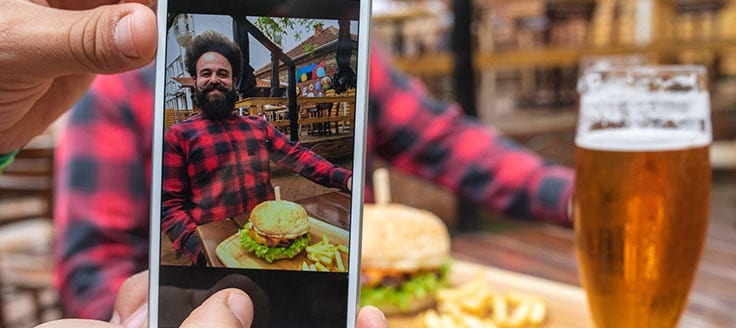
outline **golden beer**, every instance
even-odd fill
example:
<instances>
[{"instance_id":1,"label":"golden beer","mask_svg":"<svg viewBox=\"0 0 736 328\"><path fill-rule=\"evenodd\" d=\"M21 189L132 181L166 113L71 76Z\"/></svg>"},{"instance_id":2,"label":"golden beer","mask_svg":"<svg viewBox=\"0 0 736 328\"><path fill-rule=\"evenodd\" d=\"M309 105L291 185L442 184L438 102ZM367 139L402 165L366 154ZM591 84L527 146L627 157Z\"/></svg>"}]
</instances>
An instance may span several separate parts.
<instances>
[{"instance_id":1,"label":"golden beer","mask_svg":"<svg viewBox=\"0 0 736 328\"><path fill-rule=\"evenodd\" d=\"M704 242L709 214L710 175L709 152L710 135L703 133L666 128L641 130L622 128L588 132L576 139L576 187L574 203L574 218L576 245L581 281L587 292L589 305L596 327L675 327L685 307Z\"/></svg>"}]
</instances>

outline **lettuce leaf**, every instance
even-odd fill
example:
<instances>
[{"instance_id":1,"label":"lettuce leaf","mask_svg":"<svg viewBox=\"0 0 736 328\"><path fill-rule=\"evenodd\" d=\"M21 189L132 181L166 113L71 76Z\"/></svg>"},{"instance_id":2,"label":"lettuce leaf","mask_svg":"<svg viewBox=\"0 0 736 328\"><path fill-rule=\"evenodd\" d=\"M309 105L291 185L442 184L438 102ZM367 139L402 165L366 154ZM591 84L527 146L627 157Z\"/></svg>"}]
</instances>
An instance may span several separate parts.
<instances>
[{"instance_id":1,"label":"lettuce leaf","mask_svg":"<svg viewBox=\"0 0 736 328\"><path fill-rule=\"evenodd\" d=\"M243 248L270 263L276 260L286 258L292 259L308 246L311 238L309 234L306 234L298 238L288 247L269 247L266 245L260 244L248 235L248 230L250 227L250 223L247 223L244 229L239 230L240 244Z\"/></svg>"},{"instance_id":2,"label":"lettuce leaf","mask_svg":"<svg viewBox=\"0 0 736 328\"><path fill-rule=\"evenodd\" d=\"M405 310L411 307L411 303L414 298L421 298L429 294L433 294L439 289L448 285L447 278L451 262L447 261L437 272L421 272L405 282L398 287L390 286L384 286L362 287L360 294L360 306L371 305L379 306L383 304L390 304L400 309Z\"/></svg>"}]
</instances>

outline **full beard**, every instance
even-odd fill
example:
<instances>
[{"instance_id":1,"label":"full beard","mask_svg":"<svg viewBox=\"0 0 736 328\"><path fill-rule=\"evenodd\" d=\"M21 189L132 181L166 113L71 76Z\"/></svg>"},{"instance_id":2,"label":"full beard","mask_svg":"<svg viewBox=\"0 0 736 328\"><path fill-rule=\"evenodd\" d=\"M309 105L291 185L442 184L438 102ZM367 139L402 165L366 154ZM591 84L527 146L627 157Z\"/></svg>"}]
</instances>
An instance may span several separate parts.
<instances>
[{"instance_id":1,"label":"full beard","mask_svg":"<svg viewBox=\"0 0 736 328\"><path fill-rule=\"evenodd\" d=\"M210 85L203 89L195 91L195 97L200 109L209 120L222 120L231 117L237 97L235 90L225 88L221 85ZM210 96L209 93L214 90L218 90L223 94Z\"/></svg>"}]
</instances>

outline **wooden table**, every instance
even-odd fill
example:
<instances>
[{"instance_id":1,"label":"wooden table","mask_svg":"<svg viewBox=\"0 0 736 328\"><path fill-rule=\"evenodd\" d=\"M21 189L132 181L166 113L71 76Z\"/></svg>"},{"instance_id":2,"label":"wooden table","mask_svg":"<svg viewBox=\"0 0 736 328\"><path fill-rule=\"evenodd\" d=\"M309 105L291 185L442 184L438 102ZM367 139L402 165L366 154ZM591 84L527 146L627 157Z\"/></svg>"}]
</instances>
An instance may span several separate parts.
<instances>
[{"instance_id":1,"label":"wooden table","mask_svg":"<svg viewBox=\"0 0 736 328\"><path fill-rule=\"evenodd\" d=\"M563 227L539 224L514 223L512 226L497 232L470 233L453 236L452 253L454 258L465 260L572 285L579 286L576 260L573 245L573 230ZM736 327L736 225L722 222L710 222L704 253L699 266L686 311L680 321L679 327Z\"/></svg>"},{"instance_id":2,"label":"wooden table","mask_svg":"<svg viewBox=\"0 0 736 328\"><path fill-rule=\"evenodd\" d=\"M350 197L347 194L339 192L333 192L302 199L294 202L301 204L311 216L341 228L349 230ZM236 217L204 224L197 227L197 232L203 244L203 249L209 265L215 267L222 267L224 266L218 258L216 254L216 248L223 241L237 232L247 221L248 213Z\"/></svg>"},{"instance_id":3,"label":"wooden table","mask_svg":"<svg viewBox=\"0 0 736 328\"><path fill-rule=\"evenodd\" d=\"M452 241L452 255L455 260L477 263L489 270L487 274L510 288L529 287L542 295L563 294L574 302L569 309L557 309L557 314L578 316L587 314L578 278L576 261L573 244L573 232L570 228L534 223L513 222L496 231L454 234ZM710 224L703 257L699 266L687 308L678 327L736 327L736 246L736 225L717 221ZM347 195L336 192L299 200L309 213L322 219L331 220L331 224L347 228L350 201ZM213 266L221 265L214 252L217 244L237 231L238 226L243 224L242 217L232 220L220 221L201 226L198 230L205 242L205 251ZM506 270L499 273L496 268ZM553 290L542 290L551 286ZM587 327L583 321L580 327ZM517 273L510 275L508 270ZM460 262L462 266L467 267L464 262ZM554 304L560 308L565 305Z\"/></svg>"}]
</instances>

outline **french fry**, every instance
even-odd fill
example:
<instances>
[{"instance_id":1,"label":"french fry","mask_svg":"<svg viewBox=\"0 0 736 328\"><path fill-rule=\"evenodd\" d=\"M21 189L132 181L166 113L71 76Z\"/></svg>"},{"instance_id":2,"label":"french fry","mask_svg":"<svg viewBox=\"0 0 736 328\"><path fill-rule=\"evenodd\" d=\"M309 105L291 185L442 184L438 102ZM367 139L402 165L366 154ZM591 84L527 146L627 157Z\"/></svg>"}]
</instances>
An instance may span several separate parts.
<instances>
[{"instance_id":1,"label":"french fry","mask_svg":"<svg viewBox=\"0 0 736 328\"><path fill-rule=\"evenodd\" d=\"M527 302L529 298L529 296L523 294L515 291L511 291L513 292L508 292L506 295L506 300L508 301L510 305L514 306L518 306Z\"/></svg>"},{"instance_id":2,"label":"french fry","mask_svg":"<svg viewBox=\"0 0 736 328\"><path fill-rule=\"evenodd\" d=\"M527 322L527 318L530 312L530 303L521 303L515 308L506 322L506 326L512 328L523 327Z\"/></svg>"},{"instance_id":3,"label":"french fry","mask_svg":"<svg viewBox=\"0 0 736 328\"><path fill-rule=\"evenodd\" d=\"M531 310L529 317L529 323L535 326L541 325L545 319L546 315L546 306L542 300L535 298L532 302Z\"/></svg>"},{"instance_id":4,"label":"french fry","mask_svg":"<svg viewBox=\"0 0 736 328\"><path fill-rule=\"evenodd\" d=\"M441 321L441 325L438 327L447 327L454 328L459 326L456 324L455 323L451 316L444 315L440 317Z\"/></svg>"},{"instance_id":5,"label":"french fry","mask_svg":"<svg viewBox=\"0 0 736 328\"><path fill-rule=\"evenodd\" d=\"M306 247L307 257L310 261L320 265L330 271L345 272L346 270L340 254L340 250L348 254L348 248L340 244L335 245L331 244L329 238L323 234L320 241L312 245ZM319 266L316 269L321 270Z\"/></svg>"},{"instance_id":6,"label":"french fry","mask_svg":"<svg viewBox=\"0 0 736 328\"><path fill-rule=\"evenodd\" d=\"M485 311L488 307L486 306L487 302L485 297L470 297L463 300L461 304L464 311L477 316L483 316Z\"/></svg>"},{"instance_id":7,"label":"french fry","mask_svg":"<svg viewBox=\"0 0 736 328\"><path fill-rule=\"evenodd\" d=\"M342 258L340 252L339 253L338 249L335 249L334 254L338 272L345 272L346 270L342 261Z\"/></svg>"},{"instance_id":8,"label":"french fry","mask_svg":"<svg viewBox=\"0 0 736 328\"><path fill-rule=\"evenodd\" d=\"M332 258L327 256L324 256L320 255L319 257L318 255L319 262L320 262L325 265L329 265L332 264Z\"/></svg>"},{"instance_id":9,"label":"french fry","mask_svg":"<svg viewBox=\"0 0 736 328\"><path fill-rule=\"evenodd\" d=\"M328 270L323 264L318 262L319 263L315 263L315 266L318 271L329 272L329 268Z\"/></svg>"},{"instance_id":10,"label":"french fry","mask_svg":"<svg viewBox=\"0 0 736 328\"><path fill-rule=\"evenodd\" d=\"M497 324L501 324L506 321L508 316L507 313L507 306L505 298L501 295L495 295L492 300L493 312L493 321Z\"/></svg>"},{"instance_id":11,"label":"french fry","mask_svg":"<svg viewBox=\"0 0 736 328\"><path fill-rule=\"evenodd\" d=\"M439 327L441 320L439 316L436 311L430 309L422 316L423 320L421 321L421 325L428 328Z\"/></svg>"},{"instance_id":12,"label":"french fry","mask_svg":"<svg viewBox=\"0 0 736 328\"><path fill-rule=\"evenodd\" d=\"M485 320L484 323L486 328L496 328L498 327L494 322L490 320Z\"/></svg>"},{"instance_id":13,"label":"french fry","mask_svg":"<svg viewBox=\"0 0 736 328\"><path fill-rule=\"evenodd\" d=\"M479 328L527 328L540 326L546 318L546 305L540 298L517 292L498 293L490 288L482 275L478 275L475 279L459 286L440 289L435 295L437 305L436 310L429 310L420 316L421 320L417 321L419 327L432 328L436 327Z\"/></svg>"},{"instance_id":14,"label":"french fry","mask_svg":"<svg viewBox=\"0 0 736 328\"><path fill-rule=\"evenodd\" d=\"M459 321L462 325L462 326L470 328L484 328L484 323L477 317L469 315L463 315L458 317Z\"/></svg>"}]
</instances>

